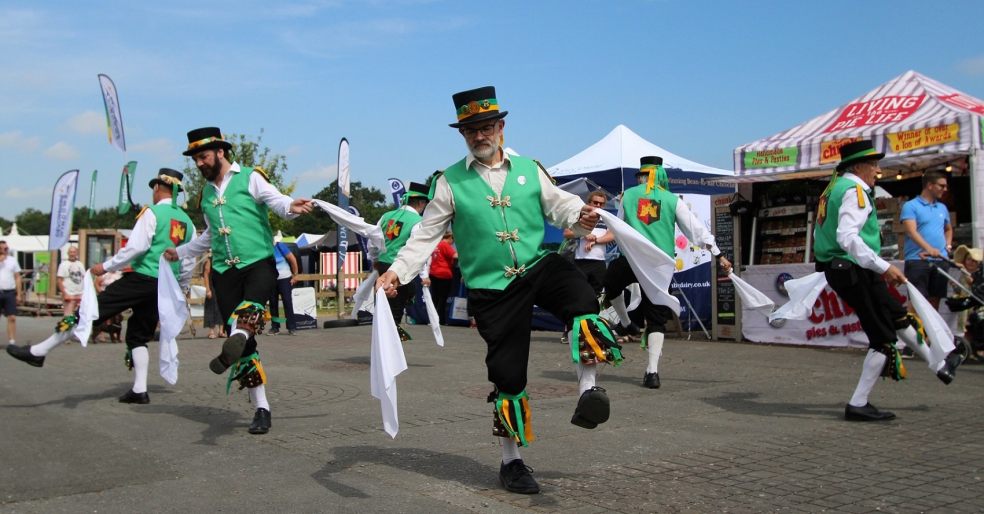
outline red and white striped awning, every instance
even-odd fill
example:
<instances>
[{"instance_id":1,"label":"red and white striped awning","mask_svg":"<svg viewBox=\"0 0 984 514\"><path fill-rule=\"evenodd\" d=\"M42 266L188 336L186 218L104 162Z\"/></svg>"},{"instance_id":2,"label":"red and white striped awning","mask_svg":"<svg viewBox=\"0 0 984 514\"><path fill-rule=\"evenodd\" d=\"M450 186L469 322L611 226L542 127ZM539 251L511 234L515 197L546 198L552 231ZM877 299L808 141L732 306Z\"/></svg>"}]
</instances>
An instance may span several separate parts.
<instances>
[{"instance_id":1,"label":"red and white striped awning","mask_svg":"<svg viewBox=\"0 0 984 514\"><path fill-rule=\"evenodd\" d=\"M929 155L967 154L972 148L980 148L984 129L984 102L916 72L908 71L849 103L790 129L734 149L734 168L738 176L768 175L805 170L830 169L838 163L840 146L861 139L872 139L876 148L886 153L885 167L904 165Z\"/></svg>"}]
</instances>

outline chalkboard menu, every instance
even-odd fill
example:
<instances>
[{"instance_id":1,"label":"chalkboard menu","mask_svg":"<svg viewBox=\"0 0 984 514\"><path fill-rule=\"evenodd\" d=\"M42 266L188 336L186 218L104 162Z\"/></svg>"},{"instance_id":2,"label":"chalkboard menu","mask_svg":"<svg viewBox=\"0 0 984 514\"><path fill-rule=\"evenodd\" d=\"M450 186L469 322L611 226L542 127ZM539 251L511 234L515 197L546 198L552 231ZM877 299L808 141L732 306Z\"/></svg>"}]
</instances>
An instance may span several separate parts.
<instances>
[{"instance_id":1,"label":"chalkboard menu","mask_svg":"<svg viewBox=\"0 0 984 514\"><path fill-rule=\"evenodd\" d=\"M715 306L715 334L717 338L732 339L738 339L739 330L735 288L732 282L720 266L716 265L714 300ZM716 242L723 255L730 260L737 270L739 265L734 231L735 223L730 211L731 195L722 195L713 197L713 230Z\"/></svg>"}]
</instances>

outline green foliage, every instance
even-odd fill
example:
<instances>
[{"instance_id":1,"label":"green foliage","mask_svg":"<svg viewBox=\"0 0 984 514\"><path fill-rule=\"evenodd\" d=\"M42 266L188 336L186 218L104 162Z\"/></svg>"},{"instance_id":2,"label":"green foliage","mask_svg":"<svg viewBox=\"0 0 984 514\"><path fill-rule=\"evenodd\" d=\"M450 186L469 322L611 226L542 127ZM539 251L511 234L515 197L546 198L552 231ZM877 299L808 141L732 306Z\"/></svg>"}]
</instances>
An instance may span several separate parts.
<instances>
[{"instance_id":1,"label":"green foliage","mask_svg":"<svg viewBox=\"0 0 984 514\"><path fill-rule=\"evenodd\" d=\"M8 232L10 229L12 222L2 217L0 217L0 230L4 233Z\"/></svg>"},{"instance_id":2,"label":"green foliage","mask_svg":"<svg viewBox=\"0 0 984 514\"><path fill-rule=\"evenodd\" d=\"M21 234L36 235L48 235L50 227L50 213L43 212L34 208L26 208L23 212L16 216L15 221L18 225L18 230Z\"/></svg>"},{"instance_id":3,"label":"green foliage","mask_svg":"<svg viewBox=\"0 0 984 514\"><path fill-rule=\"evenodd\" d=\"M269 177L272 185L285 194L290 195L295 188L295 182L285 183L285 176L287 169L286 156L274 153L267 147L262 145L263 132L262 128L255 140L243 134L231 134L226 138L233 146L229 160L245 167L261 167ZM203 229L205 224L199 200L205 181L191 160L187 158L184 170L187 205L186 210L197 228ZM278 230L289 232L290 221L284 220L271 212L270 221L274 233Z\"/></svg>"},{"instance_id":4,"label":"green foliage","mask_svg":"<svg viewBox=\"0 0 984 514\"><path fill-rule=\"evenodd\" d=\"M79 229L103 229L107 228L116 229L132 229L136 222L136 217L140 212L142 208L141 204L136 204L135 208L130 210L127 214L119 215L116 207L109 207L96 210L92 216L89 217L88 208L75 208L73 220L73 231Z\"/></svg>"}]
</instances>

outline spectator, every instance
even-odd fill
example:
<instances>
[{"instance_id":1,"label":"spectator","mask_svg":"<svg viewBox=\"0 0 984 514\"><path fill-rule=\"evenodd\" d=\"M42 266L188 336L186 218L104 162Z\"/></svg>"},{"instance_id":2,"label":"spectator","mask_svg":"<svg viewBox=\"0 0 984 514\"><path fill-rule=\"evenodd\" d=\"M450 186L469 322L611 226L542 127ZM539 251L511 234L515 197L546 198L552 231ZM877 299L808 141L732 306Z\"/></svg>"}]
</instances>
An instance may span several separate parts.
<instances>
[{"instance_id":1,"label":"spectator","mask_svg":"<svg viewBox=\"0 0 984 514\"><path fill-rule=\"evenodd\" d=\"M278 242L274 242L274 254L278 275L276 289L270 302L271 320L271 335L276 335L280 333L278 295L283 301L288 335L294 335L296 328L292 303L292 288L296 280L294 277L298 274L298 266L296 258L285 244Z\"/></svg>"},{"instance_id":2,"label":"spectator","mask_svg":"<svg viewBox=\"0 0 984 514\"><path fill-rule=\"evenodd\" d=\"M16 323L17 305L21 300L21 269L15 257L11 256L9 248L6 241L0 240L0 316L7 316L7 335L9 344L16 344Z\"/></svg>"},{"instance_id":3,"label":"spectator","mask_svg":"<svg viewBox=\"0 0 984 514\"><path fill-rule=\"evenodd\" d=\"M86 272L85 268L79 260L79 249L73 246L68 249L68 261L63 261L59 266L57 270L57 281L58 289L63 298L64 316L74 315L79 306L83 290L83 278Z\"/></svg>"},{"instance_id":4,"label":"spectator","mask_svg":"<svg viewBox=\"0 0 984 514\"><path fill-rule=\"evenodd\" d=\"M212 253L209 249L204 261L203 272L203 281L205 289L204 314L203 324L208 330L208 339L215 339L220 336L226 338L225 320L222 321L215 293L211 285Z\"/></svg>"},{"instance_id":5,"label":"spectator","mask_svg":"<svg viewBox=\"0 0 984 514\"><path fill-rule=\"evenodd\" d=\"M953 232L949 217L947 206L940 201L948 189L946 176L942 171L930 170L923 175L921 194L904 204L900 216L906 235L904 246L904 273L908 282L916 287L920 293L929 300L934 307L938 308L940 299L946 296L948 283L944 276L933 269L934 265L946 271L949 267L947 260L951 250Z\"/></svg>"},{"instance_id":6,"label":"spectator","mask_svg":"<svg viewBox=\"0 0 984 514\"><path fill-rule=\"evenodd\" d=\"M453 269L458 256L457 252L453 245L453 234L449 229L444 235L432 254L429 278L424 281L424 285L429 285L435 307L438 313L440 325L445 325L447 321L447 314L448 308L447 304L453 277Z\"/></svg>"},{"instance_id":7,"label":"spectator","mask_svg":"<svg viewBox=\"0 0 984 514\"><path fill-rule=\"evenodd\" d=\"M572 229L564 229L564 237L568 239L575 239L574 264L587 278L594 291L596 296L600 295L603 289L606 268L606 247L604 243L598 244L598 239L607 233L607 229L601 221L591 232L582 238L578 238ZM593 191L588 198L588 204L599 209L604 209L607 202L607 195L601 191Z\"/></svg>"}]
</instances>

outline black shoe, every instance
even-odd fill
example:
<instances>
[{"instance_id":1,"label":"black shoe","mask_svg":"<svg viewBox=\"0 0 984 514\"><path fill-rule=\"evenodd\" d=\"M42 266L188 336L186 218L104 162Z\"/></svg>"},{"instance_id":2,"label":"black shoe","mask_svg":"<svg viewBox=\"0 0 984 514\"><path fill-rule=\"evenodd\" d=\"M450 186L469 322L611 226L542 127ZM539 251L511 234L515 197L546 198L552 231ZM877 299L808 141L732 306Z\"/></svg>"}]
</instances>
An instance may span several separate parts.
<instances>
[{"instance_id":1,"label":"black shoe","mask_svg":"<svg viewBox=\"0 0 984 514\"><path fill-rule=\"evenodd\" d=\"M220 355L215 358L209 363L209 367L212 372L216 374L221 374L240 358L247 343L247 339L245 335L237 333L230 336L224 341Z\"/></svg>"},{"instance_id":2,"label":"black shoe","mask_svg":"<svg viewBox=\"0 0 984 514\"><path fill-rule=\"evenodd\" d=\"M511 460L508 464L501 464L500 469L499 478L500 482L506 490L514 493L525 494L538 494L540 491L539 485L532 476L532 469L525 465L521 459ZM508 441L503 444L511 444Z\"/></svg>"},{"instance_id":3,"label":"black shoe","mask_svg":"<svg viewBox=\"0 0 984 514\"><path fill-rule=\"evenodd\" d=\"M262 408L257 409L252 423L247 431L251 434L266 434L272 426L271 419L271 414L269 410Z\"/></svg>"},{"instance_id":4,"label":"black shoe","mask_svg":"<svg viewBox=\"0 0 984 514\"><path fill-rule=\"evenodd\" d=\"M136 393L131 389L121 396L118 399L120 403L143 404L150 404L149 395L147 392L140 393Z\"/></svg>"},{"instance_id":5,"label":"black shoe","mask_svg":"<svg viewBox=\"0 0 984 514\"><path fill-rule=\"evenodd\" d=\"M625 337L629 337L638 339L641 335L641 331L638 326L631 322L628 326L622 325L620 322L615 328L616 333L621 336Z\"/></svg>"},{"instance_id":6,"label":"black shoe","mask_svg":"<svg viewBox=\"0 0 984 514\"><path fill-rule=\"evenodd\" d=\"M609 400L604 389L600 387L595 386L584 392L579 399L575 412L570 422L577 426L588 429L592 429L605 422L609 419L610 413L610 407Z\"/></svg>"},{"instance_id":7,"label":"black shoe","mask_svg":"<svg viewBox=\"0 0 984 514\"><path fill-rule=\"evenodd\" d=\"M647 388L656 389L660 388L660 379L658 373L649 373L647 372L644 377L643 382L643 386Z\"/></svg>"},{"instance_id":8,"label":"black shoe","mask_svg":"<svg viewBox=\"0 0 984 514\"><path fill-rule=\"evenodd\" d=\"M895 414L888 411L880 411L869 402L864 407L857 407L847 404L845 410L845 419L849 421L887 421L895 418Z\"/></svg>"},{"instance_id":9,"label":"black shoe","mask_svg":"<svg viewBox=\"0 0 984 514\"><path fill-rule=\"evenodd\" d=\"M937 376L943 383L948 385L954 380L957 367L958 367L961 361L961 357L958 350L953 350L946 356L943 367L940 368L937 372Z\"/></svg>"},{"instance_id":10,"label":"black shoe","mask_svg":"<svg viewBox=\"0 0 984 514\"><path fill-rule=\"evenodd\" d=\"M45 356L35 356L30 351L30 346L19 346L15 344L8 344L6 350L9 355L32 366L38 367L42 367L45 360Z\"/></svg>"}]
</instances>

